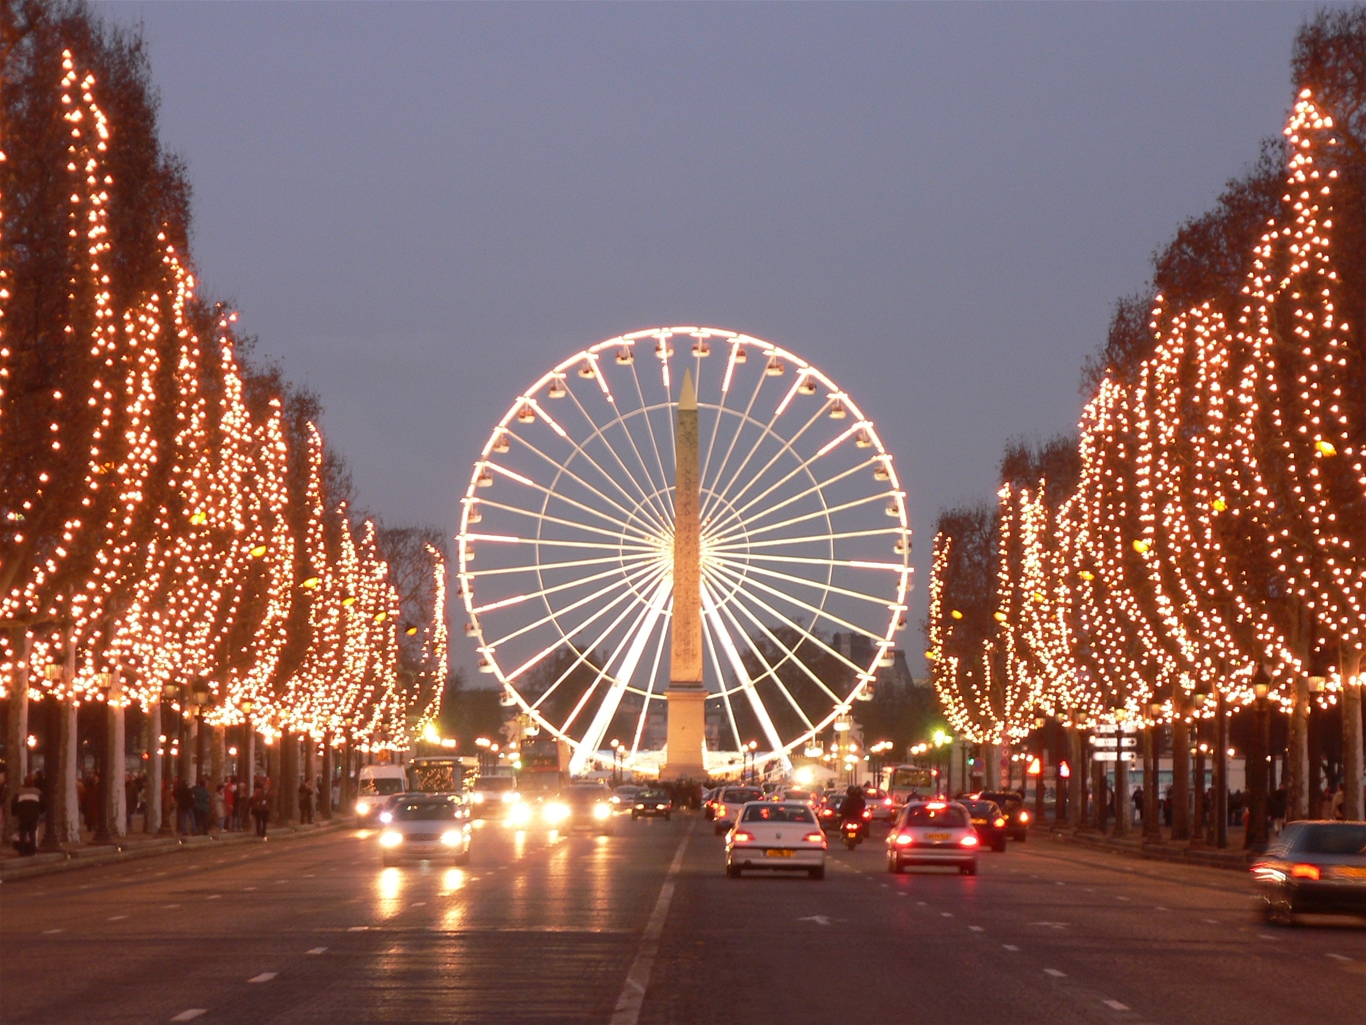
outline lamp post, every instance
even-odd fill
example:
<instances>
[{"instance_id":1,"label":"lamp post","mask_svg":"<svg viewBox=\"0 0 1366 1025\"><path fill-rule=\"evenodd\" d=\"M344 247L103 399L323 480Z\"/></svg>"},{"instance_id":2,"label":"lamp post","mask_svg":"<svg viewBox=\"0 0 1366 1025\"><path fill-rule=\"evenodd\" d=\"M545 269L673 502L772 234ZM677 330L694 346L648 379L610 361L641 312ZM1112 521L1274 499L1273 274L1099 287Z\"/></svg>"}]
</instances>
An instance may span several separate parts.
<instances>
[{"instance_id":1,"label":"lamp post","mask_svg":"<svg viewBox=\"0 0 1366 1025\"><path fill-rule=\"evenodd\" d=\"M1038 733L1037 754L1034 762L1029 767L1026 774L1033 774L1035 778L1035 802L1034 819L1035 823L1042 823L1044 816L1044 773L1043 768L1046 751L1044 731L1048 720L1043 716L1037 716L1035 720L1035 726Z\"/></svg>"},{"instance_id":2,"label":"lamp post","mask_svg":"<svg viewBox=\"0 0 1366 1025\"><path fill-rule=\"evenodd\" d=\"M621 782L620 770L621 743L618 739L614 738L610 741L610 745L613 755L613 764L612 777L614 786L619 786Z\"/></svg>"},{"instance_id":3,"label":"lamp post","mask_svg":"<svg viewBox=\"0 0 1366 1025\"><path fill-rule=\"evenodd\" d=\"M1307 678L1308 704L1306 719L1307 743L1307 816L1311 819L1322 818L1321 736L1321 726L1320 715L1317 709L1317 697L1324 685L1326 679L1320 675L1312 675Z\"/></svg>"},{"instance_id":4,"label":"lamp post","mask_svg":"<svg viewBox=\"0 0 1366 1025\"><path fill-rule=\"evenodd\" d=\"M199 676L191 684L189 690L189 701L194 710L196 725L196 734L195 771L192 775L196 778L206 775L205 766L207 761L208 737L204 716L205 710L213 705L213 694L207 677Z\"/></svg>"},{"instance_id":5,"label":"lamp post","mask_svg":"<svg viewBox=\"0 0 1366 1025\"><path fill-rule=\"evenodd\" d=\"M109 826L109 807L113 784L111 767L112 761L109 738L112 715L109 703L113 681L113 673L101 672L96 675L97 686L101 696L101 712L96 729L96 761L98 777L98 800L91 845L109 845L113 840Z\"/></svg>"},{"instance_id":6,"label":"lamp post","mask_svg":"<svg viewBox=\"0 0 1366 1025\"><path fill-rule=\"evenodd\" d=\"M1253 680L1254 701L1253 706L1253 735L1247 759L1247 775L1251 798L1244 847L1255 850L1263 849L1267 843L1268 781L1267 767L1269 744L1269 703L1270 679L1264 668L1259 665Z\"/></svg>"},{"instance_id":7,"label":"lamp post","mask_svg":"<svg viewBox=\"0 0 1366 1025\"><path fill-rule=\"evenodd\" d=\"M1149 704L1149 712L1152 722L1145 727L1143 742L1144 772L1143 837L1150 839L1161 839L1158 813L1158 777L1159 753L1156 721L1162 713L1163 706L1161 702L1154 700Z\"/></svg>"},{"instance_id":8,"label":"lamp post","mask_svg":"<svg viewBox=\"0 0 1366 1025\"><path fill-rule=\"evenodd\" d=\"M1193 791L1193 816L1190 843L1191 848L1200 848L1206 846L1206 832L1208 825L1205 813L1205 756L1209 746L1201 741L1201 721L1198 714L1208 702L1210 696L1207 691L1201 690L1192 694L1193 716L1190 742L1193 748L1194 764Z\"/></svg>"}]
</instances>

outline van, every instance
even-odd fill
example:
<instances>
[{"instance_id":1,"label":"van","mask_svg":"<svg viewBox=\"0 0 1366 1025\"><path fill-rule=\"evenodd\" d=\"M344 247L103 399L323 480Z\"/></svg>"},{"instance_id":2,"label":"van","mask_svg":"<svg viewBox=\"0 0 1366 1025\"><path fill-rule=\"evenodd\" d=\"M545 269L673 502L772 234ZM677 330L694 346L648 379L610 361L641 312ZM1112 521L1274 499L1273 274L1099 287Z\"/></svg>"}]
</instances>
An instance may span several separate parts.
<instances>
[{"instance_id":1,"label":"van","mask_svg":"<svg viewBox=\"0 0 1366 1025\"><path fill-rule=\"evenodd\" d=\"M382 812L386 810L393 799L407 790L407 779L404 767L396 764L365 765L360 768L357 785L357 799L354 808L358 825L373 824Z\"/></svg>"}]
</instances>

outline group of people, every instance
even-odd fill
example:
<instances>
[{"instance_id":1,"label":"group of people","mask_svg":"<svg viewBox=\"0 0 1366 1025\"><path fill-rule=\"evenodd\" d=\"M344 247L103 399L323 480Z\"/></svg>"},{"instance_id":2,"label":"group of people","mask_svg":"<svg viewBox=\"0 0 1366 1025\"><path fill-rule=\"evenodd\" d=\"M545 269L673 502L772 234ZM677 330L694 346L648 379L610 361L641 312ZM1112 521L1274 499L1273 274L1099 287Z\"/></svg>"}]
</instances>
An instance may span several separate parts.
<instances>
[{"instance_id":1,"label":"group of people","mask_svg":"<svg viewBox=\"0 0 1366 1025\"><path fill-rule=\"evenodd\" d=\"M1288 799L1286 786L1280 786L1269 794L1267 814L1271 835L1278 835L1284 827ZM1241 789L1227 792L1227 826L1246 826L1250 813L1251 797ZM1343 786L1339 785L1332 793L1326 787L1320 796L1323 817L1338 820L1345 819L1345 796ZM1173 823L1173 787L1168 785L1159 804L1163 824L1169 828ZM1203 821L1213 822L1215 791L1207 788L1203 793ZM1136 820L1142 821L1145 800L1143 787L1135 787L1131 798Z\"/></svg>"}]
</instances>

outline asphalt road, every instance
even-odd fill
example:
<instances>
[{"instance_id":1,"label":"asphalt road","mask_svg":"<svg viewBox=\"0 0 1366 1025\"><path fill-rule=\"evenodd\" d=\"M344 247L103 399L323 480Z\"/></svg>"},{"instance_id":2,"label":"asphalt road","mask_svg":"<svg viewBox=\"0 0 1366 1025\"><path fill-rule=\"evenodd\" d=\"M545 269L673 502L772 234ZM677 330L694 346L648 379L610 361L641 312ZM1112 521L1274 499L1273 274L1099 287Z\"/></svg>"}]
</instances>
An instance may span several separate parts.
<instances>
[{"instance_id":1,"label":"asphalt road","mask_svg":"<svg viewBox=\"0 0 1366 1025\"><path fill-rule=\"evenodd\" d=\"M700 818L680 816L673 821L619 821L614 837L514 835L498 824L480 827L469 866L381 869L374 835L346 831L249 850L201 851L6 883L0 886L0 1019L5 1025L168 1022L237 1023L655 1023L1137 1023L1361 1025L1366 1018L1366 922L1323 919L1304 927L1272 930L1252 917L1247 880L1237 873L1140 861L1033 840L983 857L977 878L935 869L895 877L886 872L880 842L833 852L826 880L723 876L721 839Z\"/></svg>"}]
</instances>

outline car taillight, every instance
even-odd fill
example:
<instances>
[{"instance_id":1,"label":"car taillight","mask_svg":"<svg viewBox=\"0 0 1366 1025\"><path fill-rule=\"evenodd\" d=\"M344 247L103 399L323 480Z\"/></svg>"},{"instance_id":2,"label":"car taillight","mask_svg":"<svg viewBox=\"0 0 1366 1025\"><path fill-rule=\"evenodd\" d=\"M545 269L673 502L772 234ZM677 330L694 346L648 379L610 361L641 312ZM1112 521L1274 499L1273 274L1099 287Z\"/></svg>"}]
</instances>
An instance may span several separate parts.
<instances>
[{"instance_id":1,"label":"car taillight","mask_svg":"<svg viewBox=\"0 0 1366 1025\"><path fill-rule=\"evenodd\" d=\"M883 804L887 807L893 807L893 800L889 797L884 799Z\"/></svg>"},{"instance_id":2,"label":"car taillight","mask_svg":"<svg viewBox=\"0 0 1366 1025\"><path fill-rule=\"evenodd\" d=\"M910 845L914 843L914 838L912 834L907 833L897 834L895 842L899 845Z\"/></svg>"},{"instance_id":3,"label":"car taillight","mask_svg":"<svg viewBox=\"0 0 1366 1025\"><path fill-rule=\"evenodd\" d=\"M1005 826L1005 820L1002 818L998 818L994 821L994 825L997 829Z\"/></svg>"},{"instance_id":4,"label":"car taillight","mask_svg":"<svg viewBox=\"0 0 1366 1025\"><path fill-rule=\"evenodd\" d=\"M967 847L975 847L980 843L977 836L969 834L960 839L960 845Z\"/></svg>"},{"instance_id":5,"label":"car taillight","mask_svg":"<svg viewBox=\"0 0 1366 1025\"><path fill-rule=\"evenodd\" d=\"M872 813L870 809L865 809L862 814L863 819L871 819Z\"/></svg>"},{"instance_id":6,"label":"car taillight","mask_svg":"<svg viewBox=\"0 0 1366 1025\"><path fill-rule=\"evenodd\" d=\"M1310 864L1294 864L1291 869L1291 874L1292 878L1296 878L1317 881L1321 879L1321 871L1319 866Z\"/></svg>"},{"instance_id":7,"label":"car taillight","mask_svg":"<svg viewBox=\"0 0 1366 1025\"><path fill-rule=\"evenodd\" d=\"M1020 821L1023 823L1027 823L1030 819L1029 813L1026 811L1022 811L1019 813Z\"/></svg>"},{"instance_id":8,"label":"car taillight","mask_svg":"<svg viewBox=\"0 0 1366 1025\"><path fill-rule=\"evenodd\" d=\"M824 843L824 835L819 832L813 832L803 836L803 841L809 843Z\"/></svg>"},{"instance_id":9,"label":"car taillight","mask_svg":"<svg viewBox=\"0 0 1366 1025\"><path fill-rule=\"evenodd\" d=\"M737 843L745 843L754 841L754 835L738 831L733 833L732 838L732 842Z\"/></svg>"}]
</instances>

